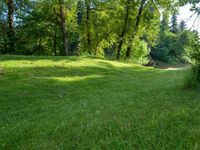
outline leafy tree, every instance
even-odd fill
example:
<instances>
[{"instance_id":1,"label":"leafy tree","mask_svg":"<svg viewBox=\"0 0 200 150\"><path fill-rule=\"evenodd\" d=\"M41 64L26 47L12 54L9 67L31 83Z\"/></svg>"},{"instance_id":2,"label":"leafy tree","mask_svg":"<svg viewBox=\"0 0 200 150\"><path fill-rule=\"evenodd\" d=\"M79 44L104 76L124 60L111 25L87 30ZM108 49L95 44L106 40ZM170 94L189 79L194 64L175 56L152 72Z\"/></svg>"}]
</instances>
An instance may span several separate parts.
<instances>
[{"instance_id":1,"label":"leafy tree","mask_svg":"<svg viewBox=\"0 0 200 150\"><path fill-rule=\"evenodd\" d=\"M169 31L169 14L166 12L164 12L162 18L162 20L160 26L160 33L162 33L166 31Z\"/></svg>"},{"instance_id":2,"label":"leafy tree","mask_svg":"<svg viewBox=\"0 0 200 150\"><path fill-rule=\"evenodd\" d=\"M126 59L129 59L131 56L133 44L134 39L139 32L141 25L140 27L141 21L143 16L147 17L150 16L155 16L153 17L154 19L157 18L158 20L159 12L159 8L167 9L167 11L169 7L173 5L173 3L169 0L164 0L166 1L160 0L155 1L141 0L139 4L139 8L137 14L135 18L134 28L128 42L128 46L126 52ZM151 17L148 18L151 20ZM155 19L154 22L157 22ZM148 26L151 24L147 24ZM146 11L145 10L149 10L147 11ZM144 13L144 11L146 12Z\"/></svg>"},{"instance_id":3,"label":"leafy tree","mask_svg":"<svg viewBox=\"0 0 200 150\"><path fill-rule=\"evenodd\" d=\"M8 9L8 16L7 14L8 19L9 31L8 31L9 47L9 52L13 52L15 50L15 46L14 42L15 38L14 23L14 8L15 10L14 2L13 0L10 0L6 1L6 2Z\"/></svg>"},{"instance_id":4,"label":"leafy tree","mask_svg":"<svg viewBox=\"0 0 200 150\"><path fill-rule=\"evenodd\" d=\"M194 33L190 34L190 37L188 41L190 44L189 48L188 46L189 55L192 59L194 62L194 64L191 70L191 72L190 76L188 76L186 83L187 86L190 87L200 87L200 45L199 34L196 32L192 32ZM180 5L183 5L188 3L192 4L191 10L196 14L199 16L200 12L199 1L197 0L180 0Z\"/></svg>"},{"instance_id":5,"label":"leafy tree","mask_svg":"<svg viewBox=\"0 0 200 150\"><path fill-rule=\"evenodd\" d=\"M200 44L199 40L200 41L198 32L196 31L192 31L194 32L190 32L188 36L189 38L186 40L188 44L189 45L185 48L187 48L187 53L188 51L189 56L191 56L192 60L198 65L200 65Z\"/></svg>"},{"instance_id":6,"label":"leafy tree","mask_svg":"<svg viewBox=\"0 0 200 150\"><path fill-rule=\"evenodd\" d=\"M182 31L186 30L187 26L185 21L181 21L179 26L179 30Z\"/></svg>"},{"instance_id":7,"label":"leafy tree","mask_svg":"<svg viewBox=\"0 0 200 150\"><path fill-rule=\"evenodd\" d=\"M59 0L59 10L60 24L62 33L63 45L64 50L66 55L69 55L68 46L67 41L68 41L67 37L66 22L66 17L64 5L64 1L63 0Z\"/></svg>"},{"instance_id":8,"label":"leafy tree","mask_svg":"<svg viewBox=\"0 0 200 150\"><path fill-rule=\"evenodd\" d=\"M0 34L1 32L0 37L0 53L6 53L8 48L7 42L8 44L7 31L8 28L7 23L7 19L5 15L7 12L7 6L2 0L0 3Z\"/></svg>"},{"instance_id":9,"label":"leafy tree","mask_svg":"<svg viewBox=\"0 0 200 150\"><path fill-rule=\"evenodd\" d=\"M177 32L178 34L178 27L177 14L174 12L171 19L171 29L170 30L171 32L176 34Z\"/></svg>"},{"instance_id":10,"label":"leafy tree","mask_svg":"<svg viewBox=\"0 0 200 150\"><path fill-rule=\"evenodd\" d=\"M182 61L182 57L188 53L188 49L193 49L194 45L194 42L190 42L192 38L193 32L190 31L183 28L182 32L173 33L163 27L163 20L161 21L160 32L159 37L155 47L152 48L151 55L154 59L166 62L170 62L175 61L180 62Z\"/></svg>"},{"instance_id":11,"label":"leafy tree","mask_svg":"<svg viewBox=\"0 0 200 150\"><path fill-rule=\"evenodd\" d=\"M10 45L10 41L14 41L14 46L13 53L17 54L38 55L79 55L83 53L87 53L91 55L95 55L108 56L112 58L117 58L118 60L122 58L129 59L133 56L133 59L146 59L150 51L150 47L154 46L156 41L158 48L158 34L161 43L161 32L164 36L163 39L168 38L169 18L169 13L175 4L175 2L171 0L143 0L139 1L125 0L49 0L9 0L14 3L13 20L13 36L9 36L8 31L12 31L7 21L8 15L8 9L6 1L1 2L0 9L2 10L0 14L1 18L1 30L3 34L0 35L1 42L0 47L1 53L5 53L4 49L7 50ZM161 8L165 13L161 25L160 24ZM172 55L178 55L174 50ZM176 37L174 41L179 41Z\"/></svg>"},{"instance_id":12,"label":"leafy tree","mask_svg":"<svg viewBox=\"0 0 200 150\"><path fill-rule=\"evenodd\" d=\"M174 55L177 48L176 45L176 40L177 42L176 35L174 33L168 32L166 31L162 33L162 38L158 40L158 42L155 48L152 48L151 55L155 60L159 60L161 61L168 62L173 61L171 60L175 57Z\"/></svg>"},{"instance_id":13,"label":"leafy tree","mask_svg":"<svg viewBox=\"0 0 200 150\"><path fill-rule=\"evenodd\" d=\"M130 7L131 1L129 0L127 0L125 4L125 14L123 28L121 34L119 36L118 46L117 53L117 59L120 60L121 51L125 38L126 33L128 29L128 23L129 19Z\"/></svg>"}]
</instances>

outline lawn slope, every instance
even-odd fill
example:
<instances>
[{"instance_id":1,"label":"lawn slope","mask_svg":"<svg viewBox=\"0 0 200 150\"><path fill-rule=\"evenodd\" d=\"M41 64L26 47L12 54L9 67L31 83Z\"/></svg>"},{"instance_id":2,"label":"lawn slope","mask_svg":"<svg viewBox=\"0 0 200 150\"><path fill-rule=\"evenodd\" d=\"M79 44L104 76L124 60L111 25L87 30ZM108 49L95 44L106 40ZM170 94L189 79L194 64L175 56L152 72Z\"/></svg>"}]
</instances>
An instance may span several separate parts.
<instances>
[{"instance_id":1,"label":"lawn slope","mask_svg":"<svg viewBox=\"0 0 200 150\"><path fill-rule=\"evenodd\" d=\"M195 149L200 149L200 95L197 91L187 90L181 87L184 74L188 70L165 70L149 68L136 65L85 57L36 57L14 56L0 56L0 149L86 149L135 149L139 150L150 149L174 149L182 150Z\"/></svg>"}]
</instances>

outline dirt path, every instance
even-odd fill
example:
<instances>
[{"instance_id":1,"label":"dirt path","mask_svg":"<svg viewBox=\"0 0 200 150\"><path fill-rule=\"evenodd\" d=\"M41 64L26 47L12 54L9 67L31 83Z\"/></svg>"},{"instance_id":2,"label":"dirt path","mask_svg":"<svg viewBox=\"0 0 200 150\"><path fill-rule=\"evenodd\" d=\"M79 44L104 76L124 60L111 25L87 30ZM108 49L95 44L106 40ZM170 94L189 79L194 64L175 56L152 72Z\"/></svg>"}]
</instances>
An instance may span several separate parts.
<instances>
[{"instance_id":1,"label":"dirt path","mask_svg":"<svg viewBox=\"0 0 200 150\"><path fill-rule=\"evenodd\" d=\"M166 64L161 64L163 65L158 65L154 67L156 68L166 70L180 70L187 69L191 67L191 65L185 64L172 65Z\"/></svg>"}]
</instances>

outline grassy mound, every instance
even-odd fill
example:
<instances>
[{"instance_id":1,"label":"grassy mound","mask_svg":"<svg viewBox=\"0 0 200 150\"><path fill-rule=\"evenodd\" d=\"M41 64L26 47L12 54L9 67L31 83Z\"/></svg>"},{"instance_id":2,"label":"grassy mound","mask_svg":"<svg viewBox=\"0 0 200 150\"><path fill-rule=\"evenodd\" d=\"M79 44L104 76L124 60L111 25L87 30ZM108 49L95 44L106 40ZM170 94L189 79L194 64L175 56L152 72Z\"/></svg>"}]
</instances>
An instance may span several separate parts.
<instances>
[{"instance_id":1,"label":"grassy mound","mask_svg":"<svg viewBox=\"0 0 200 150\"><path fill-rule=\"evenodd\" d=\"M0 149L142 149L200 149L200 92L185 90L181 88L182 81L186 70L163 70L144 67L137 65L103 60L94 58L80 57L35 57L13 56L0 56L0 69L1 67L0 79Z\"/></svg>"}]
</instances>

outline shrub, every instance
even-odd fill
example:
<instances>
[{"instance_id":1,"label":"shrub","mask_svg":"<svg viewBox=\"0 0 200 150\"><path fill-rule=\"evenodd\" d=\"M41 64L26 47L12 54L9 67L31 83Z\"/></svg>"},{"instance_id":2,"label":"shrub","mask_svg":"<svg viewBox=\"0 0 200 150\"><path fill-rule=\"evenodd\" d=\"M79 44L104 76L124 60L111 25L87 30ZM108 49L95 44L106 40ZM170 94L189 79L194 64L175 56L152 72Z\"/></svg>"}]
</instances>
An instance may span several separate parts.
<instances>
[{"instance_id":1,"label":"shrub","mask_svg":"<svg viewBox=\"0 0 200 150\"><path fill-rule=\"evenodd\" d=\"M200 85L200 64L195 64L197 65L193 65L189 73L186 77L185 84L186 87L192 88L196 88L198 87L199 89Z\"/></svg>"},{"instance_id":2,"label":"shrub","mask_svg":"<svg viewBox=\"0 0 200 150\"><path fill-rule=\"evenodd\" d=\"M150 50L149 49L147 43L143 40L137 40L134 42L134 46L132 52L132 61L140 64L146 64L148 62L148 58Z\"/></svg>"},{"instance_id":3,"label":"shrub","mask_svg":"<svg viewBox=\"0 0 200 150\"><path fill-rule=\"evenodd\" d=\"M198 37L198 34L196 37L196 41L195 39L194 44L192 48L190 49L189 54L194 63L194 64L191 70L190 74L187 78L186 86L187 85L189 87L200 87L200 45Z\"/></svg>"}]
</instances>

